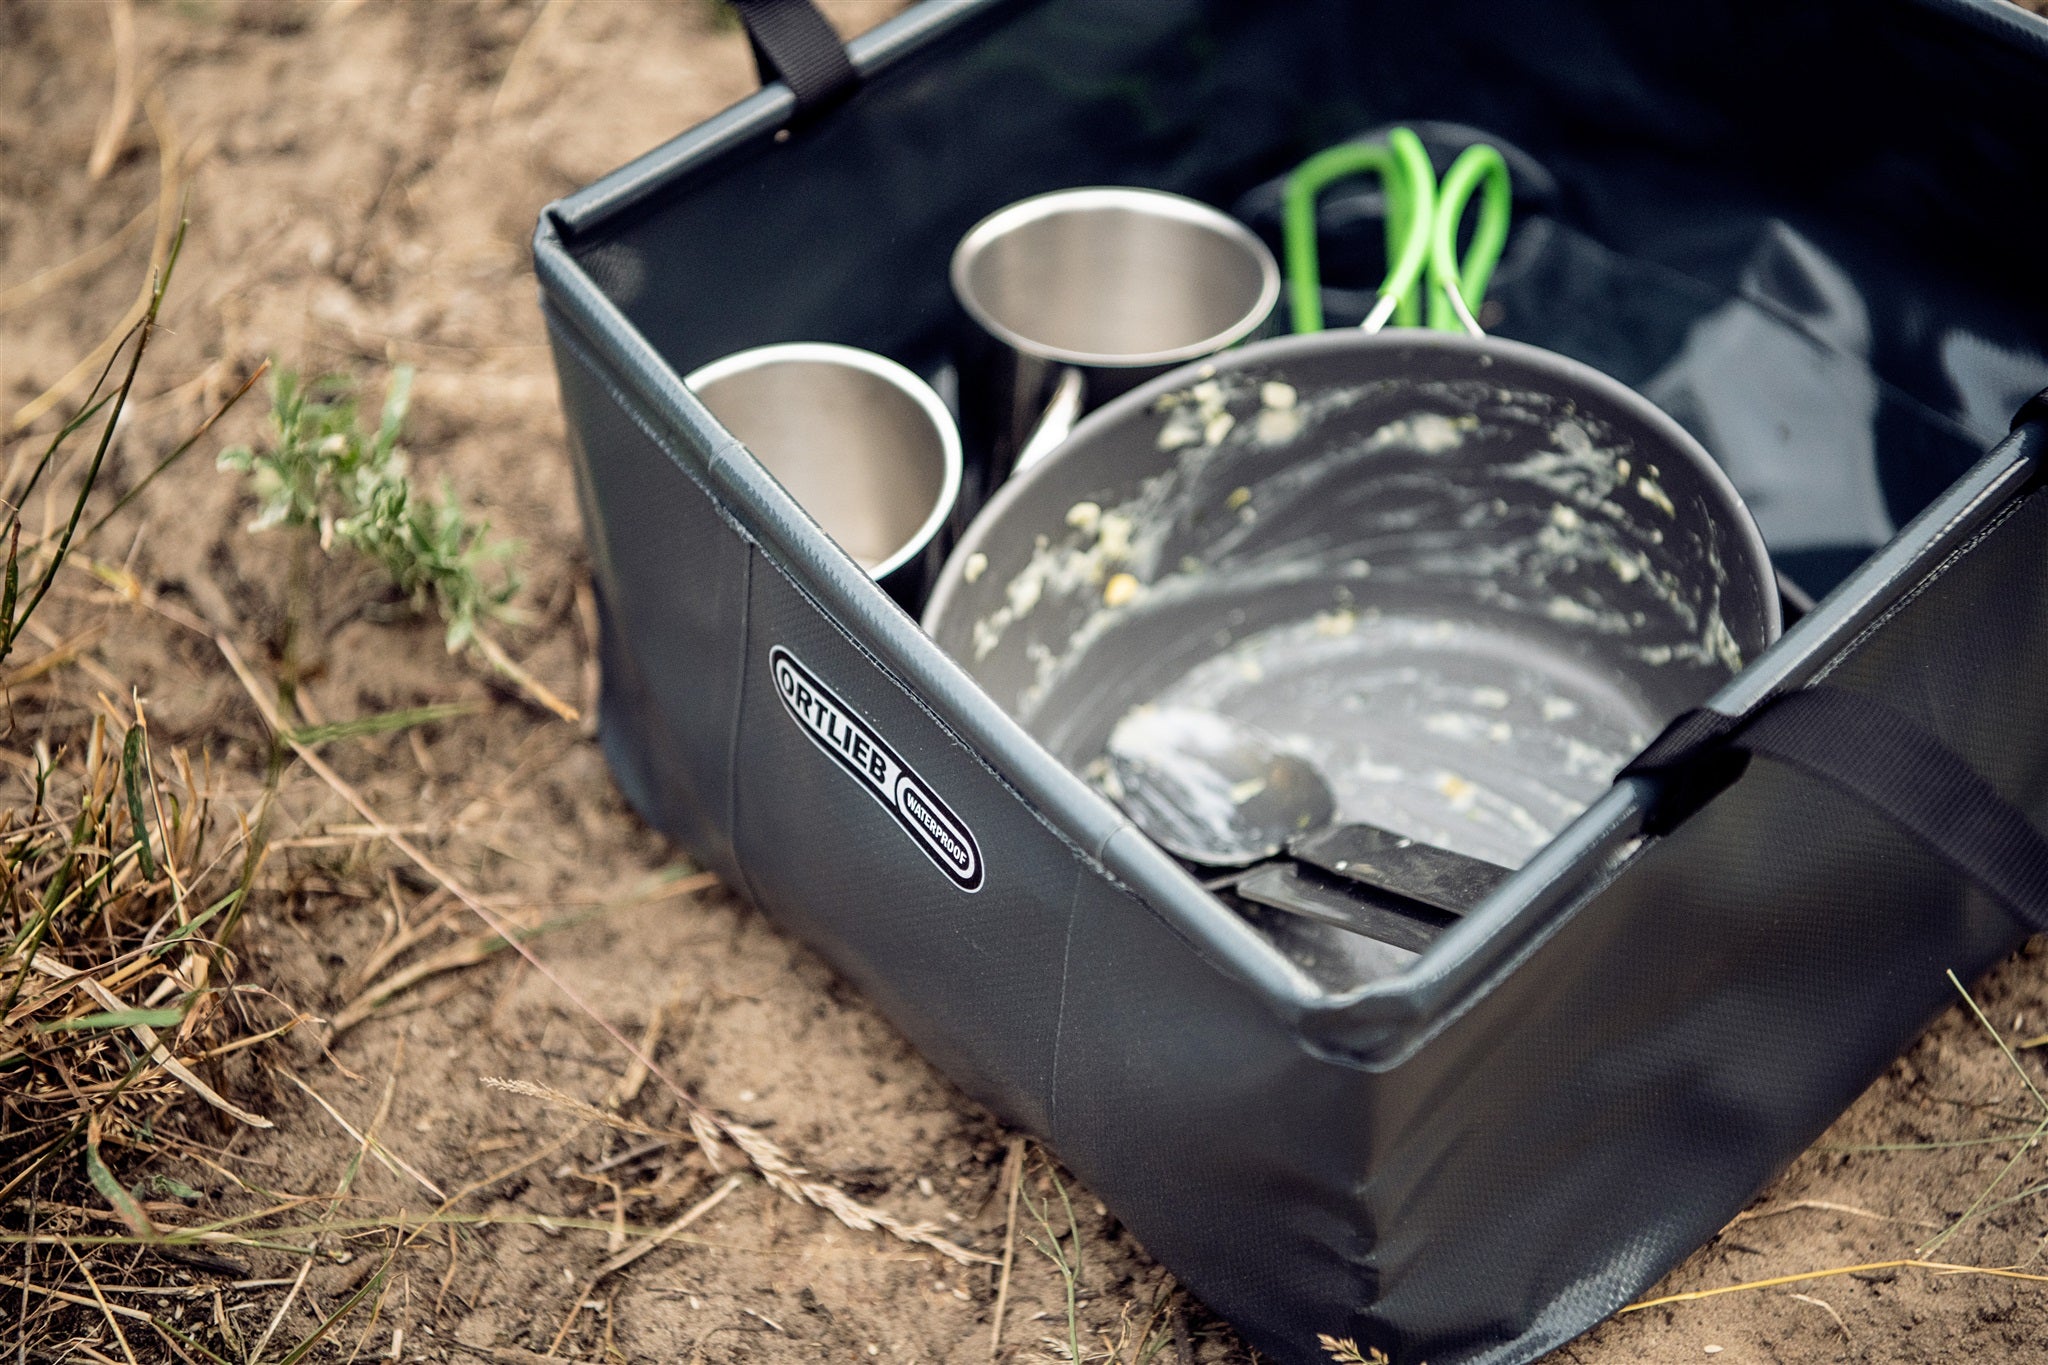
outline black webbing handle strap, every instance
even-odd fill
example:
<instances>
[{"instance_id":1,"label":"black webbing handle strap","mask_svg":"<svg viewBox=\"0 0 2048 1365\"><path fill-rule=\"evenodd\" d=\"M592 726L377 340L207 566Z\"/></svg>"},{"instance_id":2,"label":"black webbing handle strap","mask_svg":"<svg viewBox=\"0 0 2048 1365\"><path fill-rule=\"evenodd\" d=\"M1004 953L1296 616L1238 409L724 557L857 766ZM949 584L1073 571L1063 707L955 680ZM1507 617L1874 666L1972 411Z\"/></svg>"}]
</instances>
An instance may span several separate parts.
<instances>
[{"instance_id":1,"label":"black webbing handle strap","mask_svg":"<svg viewBox=\"0 0 2048 1365\"><path fill-rule=\"evenodd\" d=\"M799 119L809 118L849 96L859 84L859 76L836 32L812 0L731 0L752 41L756 65L763 83L780 78L794 94Z\"/></svg>"},{"instance_id":2,"label":"black webbing handle strap","mask_svg":"<svg viewBox=\"0 0 2048 1365\"><path fill-rule=\"evenodd\" d=\"M1773 759L1815 776L1884 814L1993 896L2016 920L2035 933L2048 932L2048 837L1960 756L1915 719L1879 701L1842 687L1819 685L1780 695L1743 720L1704 710L1690 711L1673 722L1621 775L1655 778L1661 788L1644 832L1666 834L1738 778L1751 755Z\"/></svg>"}]
</instances>

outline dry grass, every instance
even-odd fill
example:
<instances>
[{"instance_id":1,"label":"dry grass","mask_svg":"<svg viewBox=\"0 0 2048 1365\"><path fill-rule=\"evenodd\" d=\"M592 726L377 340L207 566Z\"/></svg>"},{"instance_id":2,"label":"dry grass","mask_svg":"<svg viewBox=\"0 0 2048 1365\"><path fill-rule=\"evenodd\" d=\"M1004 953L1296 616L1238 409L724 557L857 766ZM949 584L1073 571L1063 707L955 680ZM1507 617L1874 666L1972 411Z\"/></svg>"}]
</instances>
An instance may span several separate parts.
<instances>
[{"instance_id":1,"label":"dry grass","mask_svg":"<svg viewBox=\"0 0 2048 1365\"><path fill-rule=\"evenodd\" d=\"M21 1353L94 1350L63 1322L72 1308L91 1307L124 1357L135 1360L130 1329L168 1339L156 1316L109 1302L79 1241L115 1225L135 1252L122 1263L123 1279L162 1277L181 1263L246 1275L240 1264L168 1235L165 1221L193 1191L161 1175L137 1184L130 1175L173 1142L171 1114L195 1101L237 1124L268 1128L269 1120L228 1098L207 1076L302 1021L268 994L237 985L233 940L265 860L270 787L246 810L219 795L208 755L153 743L144 706L89 661L94 631L60 639L37 616L69 559L107 518L80 527L152 337L183 237L174 233L137 318L113 348L77 413L45 442L21 446L6 475L5 565L0 607L0 686L5 688L5 804L0 806L0 1213L0 1226L23 1252L6 1284ZM155 467L164 470L219 416L217 412ZM41 526L29 526L29 508L42 510Z\"/></svg>"}]
</instances>

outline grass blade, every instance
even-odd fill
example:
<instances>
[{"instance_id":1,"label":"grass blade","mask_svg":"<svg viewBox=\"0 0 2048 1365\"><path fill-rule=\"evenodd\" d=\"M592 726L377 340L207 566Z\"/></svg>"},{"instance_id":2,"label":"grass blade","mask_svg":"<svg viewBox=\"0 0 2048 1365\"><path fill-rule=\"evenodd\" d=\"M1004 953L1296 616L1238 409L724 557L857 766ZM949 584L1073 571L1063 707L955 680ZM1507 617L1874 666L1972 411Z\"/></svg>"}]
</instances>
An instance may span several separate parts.
<instances>
[{"instance_id":1,"label":"grass blade","mask_svg":"<svg viewBox=\"0 0 2048 1365\"><path fill-rule=\"evenodd\" d=\"M121 512L157 478L181 459L246 395L270 368L272 362L266 358L234 393L225 400L185 439L121 496L111 508L94 522L78 539L81 545L88 541L104 526Z\"/></svg>"},{"instance_id":2,"label":"grass blade","mask_svg":"<svg viewBox=\"0 0 2048 1365\"><path fill-rule=\"evenodd\" d=\"M380 1289L388 1273L389 1263L388 1257L386 1263L315 1328L313 1332L279 1360L278 1365L296 1365L343 1320L355 1311L365 1299Z\"/></svg>"},{"instance_id":3,"label":"grass blade","mask_svg":"<svg viewBox=\"0 0 2048 1365\"><path fill-rule=\"evenodd\" d=\"M19 586L19 560L20 520L16 516L10 528L8 550L4 574L4 588L0 588L0 633L0 661L4 659L11 651L15 633L14 616Z\"/></svg>"},{"instance_id":4,"label":"grass blade","mask_svg":"<svg viewBox=\"0 0 2048 1365\"><path fill-rule=\"evenodd\" d=\"M142 1025L159 1028L174 1027L183 1022L185 1015L183 1009L135 1009L97 1012L74 1018L43 1023L36 1026L36 1032L42 1033L129 1028Z\"/></svg>"},{"instance_id":5,"label":"grass blade","mask_svg":"<svg viewBox=\"0 0 2048 1365\"><path fill-rule=\"evenodd\" d=\"M153 957L160 957L202 927L223 910L236 903L247 894L247 887L239 886L223 895L199 915L169 933L150 951Z\"/></svg>"},{"instance_id":6,"label":"grass blade","mask_svg":"<svg viewBox=\"0 0 2048 1365\"><path fill-rule=\"evenodd\" d=\"M137 851L138 864L145 880L155 880L155 869L142 790L142 777L144 733L139 722L128 730L123 747L123 775L134 843Z\"/></svg>"},{"instance_id":7,"label":"grass blade","mask_svg":"<svg viewBox=\"0 0 2048 1365\"><path fill-rule=\"evenodd\" d=\"M399 731L475 713L480 709L475 703L440 703L422 707L390 711L340 722L304 727L288 732L287 741L312 747L340 740L368 737Z\"/></svg>"},{"instance_id":8,"label":"grass blade","mask_svg":"<svg viewBox=\"0 0 2048 1365\"><path fill-rule=\"evenodd\" d=\"M127 369L114 395L98 443L80 483L69 517L49 559L39 576L35 590L21 611L18 619L9 619L10 644L49 592L73 542L87 502L101 470L133 387L185 239L186 223L181 221L150 295L149 302L135 332Z\"/></svg>"}]
</instances>

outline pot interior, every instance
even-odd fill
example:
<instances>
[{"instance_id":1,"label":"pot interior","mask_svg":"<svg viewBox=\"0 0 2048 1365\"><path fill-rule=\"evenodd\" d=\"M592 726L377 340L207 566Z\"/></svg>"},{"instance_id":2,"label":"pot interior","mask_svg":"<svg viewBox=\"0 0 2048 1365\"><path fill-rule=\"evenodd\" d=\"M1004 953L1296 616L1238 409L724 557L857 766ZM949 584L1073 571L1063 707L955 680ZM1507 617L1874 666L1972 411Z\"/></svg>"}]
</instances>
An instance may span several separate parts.
<instances>
[{"instance_id":1,"label":"pot interior","mask_svg":"<svg viewBox=\"0 0 2048 1365\"><path fill-rule=\"evenodd\" d=\"M1184 369L1095 413L1055 455L1002 491L966 534L925 616L933 637L1064 763L1116 795L1104 751L1113 727L1136 708L1158 705L1217 712L1254 727L1318 767L1334 791L1339 821L1365 821L1507 866L1518 866L1585 806L1669 719L1702 701L1777 634L1777 607L1762 543L1734 492L1696 444L1642 400L1585 368L1514 343L1416 334L1328 334L1256 344L1209 364Z\"/></svg>"}]
</instances>

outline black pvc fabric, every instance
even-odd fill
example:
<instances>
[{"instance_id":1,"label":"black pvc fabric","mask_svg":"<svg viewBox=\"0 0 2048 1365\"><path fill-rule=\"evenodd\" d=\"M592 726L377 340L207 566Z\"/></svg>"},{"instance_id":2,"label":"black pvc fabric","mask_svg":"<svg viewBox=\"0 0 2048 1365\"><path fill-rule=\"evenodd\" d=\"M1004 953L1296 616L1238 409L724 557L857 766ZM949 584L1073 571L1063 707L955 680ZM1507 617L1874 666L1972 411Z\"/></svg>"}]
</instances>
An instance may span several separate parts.
<instances>
[{"instance_id":1,"label":"black pvc fabric","mask_svg":"<svg viewBox=\"0 0 2048 1365\"><path fill-rule=\"evenodd\" d=\"M677 376L722 353L775 340L843 341L892 355L944 384L958 328L944 267L958 234L1002 202L1066 184L1127 183L1178 189L1258 217L1258 189L1317 147L1399 119L1451 140L1472 129L1514 148L1527 198L1494 293L1499 331L1585 359L1644 390L1692 427L1748 496L1781 564L1830 595L1709 704L1732 717L1815 681L1877 701L1950 749L2038 832L2048 817L2048 499L2039 475L2048 424L2006 425L2048 378L2048 144L2039 135L2048 24L1988 0L1669 5L1559 0L1536 15L1500 0L1270 5L1244 0L981 0L920 6L853 45L859 92L778 140L795 102L775 87L548 211L535 243L601 605L604 748L633 804L829 959L967 1092L1049 1143L1166 1266L1274 1361L1309 1365L1322 1332L1437 1365L1528 1362L1627 1302L1721 1226L1857 1094L1953 995L2019 941L2015 918L1892 818L1795 766L1763 759L1666 833L1645 836L1657 779L1626 779L1403 971L1347 987L1320 984L1198 885L980 694L685 392ZM1342 195L1330 203L1333 286L1344 288Z\"/></svg>"}]
</instances>

